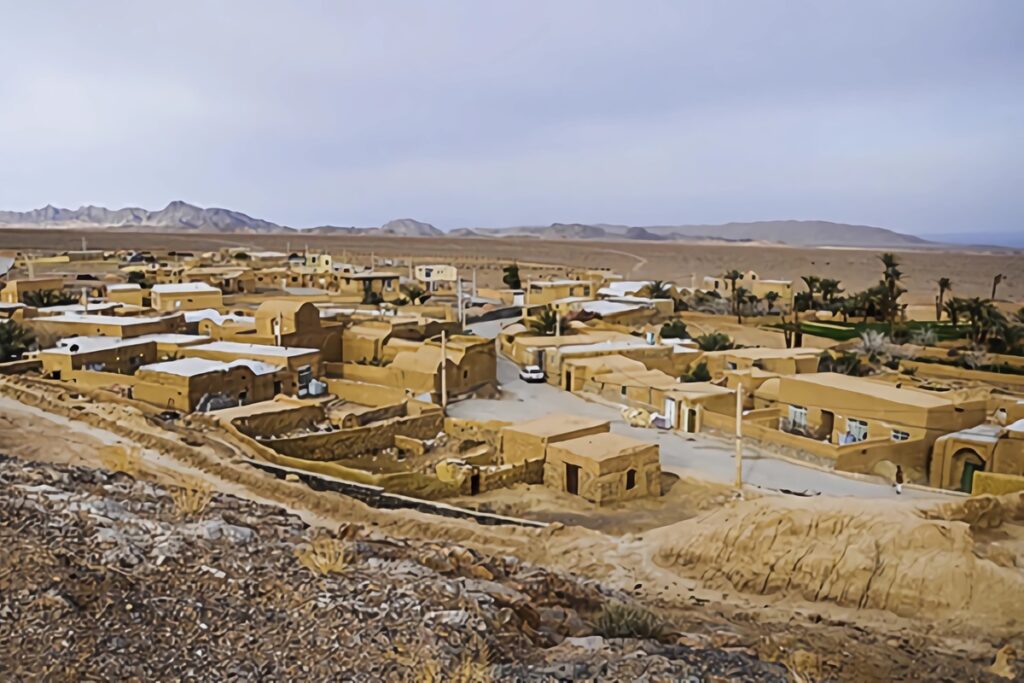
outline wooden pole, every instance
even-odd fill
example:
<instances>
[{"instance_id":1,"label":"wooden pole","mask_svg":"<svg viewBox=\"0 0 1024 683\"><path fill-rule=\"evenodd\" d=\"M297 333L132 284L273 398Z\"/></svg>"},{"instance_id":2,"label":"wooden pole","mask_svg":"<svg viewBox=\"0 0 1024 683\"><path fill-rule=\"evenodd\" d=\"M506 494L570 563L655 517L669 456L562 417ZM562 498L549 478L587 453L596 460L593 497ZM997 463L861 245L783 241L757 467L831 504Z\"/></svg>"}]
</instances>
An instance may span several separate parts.
<instances>
[{"instance_id":1,"label":"wooden pole","mask_svg":"<svg viewBox=\"0 0 1024 683\"><path fill-rule=\"evenodd\" d=\"M742 453L742 431L743 397L744 391L742 383L737 387L736 394L736 409L735 432L735 463L736 467L735 478L735 487L742 490L743 482Z\"/></svg>"},{"instance_id":2,"label":"wooden pole","mask_svg":"<svg viewBox=\"0 0 1024 683\"><path fill-rule=\"evenodd\" d=\"M441 335L441 357L440 368L441 376L440 380L441 392L441 404L443 411L447 406L447 383L446 372L447 356L446 352L447 346L447 339L446 332L442 330Z\"/></svg>"}]
</instances>

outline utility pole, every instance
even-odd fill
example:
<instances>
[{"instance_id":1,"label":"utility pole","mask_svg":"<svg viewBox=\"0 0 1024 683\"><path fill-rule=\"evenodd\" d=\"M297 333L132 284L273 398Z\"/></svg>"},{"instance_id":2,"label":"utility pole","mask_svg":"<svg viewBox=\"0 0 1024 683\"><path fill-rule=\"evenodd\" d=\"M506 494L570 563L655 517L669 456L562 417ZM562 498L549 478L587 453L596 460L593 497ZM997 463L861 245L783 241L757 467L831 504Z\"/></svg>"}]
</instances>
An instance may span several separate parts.
<instances>
[{"instance_id":1,"label":"utility pole","mask_svg":"<svg viewBox=\"0 0 1024 683\"><path fill-rule=\"evenodd\" d=\"M561 336L562 330L561 331L562 324L560 311L556 310L556 324L554 332L556 336Z\"/></svg>"},{"instance_id":2,"label":"utility pole","mask_svg":"<svg viewBox=\"0 0 1024 683\"><path fill-rule=\"evenodd\" d=\"M82 243L82 252L87 251L87 241L86 237L83 236L81 241Z\"/></svg>"},{"instance_id":3,"label":"utility pole","mask_svg":"<svg viewBox=\"0 0 1024 683\"><path fill-rule=\"evenodd\" d=\"M736 488L742 491L743 481L742 458L742 429L743 399L744 389L742 384L738 384L736 391L736 408L735 431L735 463L736 467L735 478L735 484Z\"/></svg>"},{"instance_id":4,"label":"utility pole","mask_svg":"<svg viewBox=\"0 0 1024 683\"><path fill-rule=\"evenodd\" d=\"M440 379L441 405L443 411L447 406L447 380L446 376L447 354L447 333L442 329L441 336L441 354L440 369L441 375Z\"/></svg>"},{"instance_id":5,"label":"utility pole","mask_svg":"<svg viewBox=\"0 0 1024 683\"><path fill-rule=\"evenodd\" d=\"M464 327L464 313L462 287L461 278L457 278L457 296L458 318L460 325Z\"/></svg>"},{"instance_id":6,"label":"utility pole","mask_svg":"<svg viewBox=\"0 0 1024 683\"><path fill-rule=\"evenodd\" d=\"M477 291L477 268L474 267L472 271L472 297L475 298L478 296Z\"/></svg>"}]
</instances>

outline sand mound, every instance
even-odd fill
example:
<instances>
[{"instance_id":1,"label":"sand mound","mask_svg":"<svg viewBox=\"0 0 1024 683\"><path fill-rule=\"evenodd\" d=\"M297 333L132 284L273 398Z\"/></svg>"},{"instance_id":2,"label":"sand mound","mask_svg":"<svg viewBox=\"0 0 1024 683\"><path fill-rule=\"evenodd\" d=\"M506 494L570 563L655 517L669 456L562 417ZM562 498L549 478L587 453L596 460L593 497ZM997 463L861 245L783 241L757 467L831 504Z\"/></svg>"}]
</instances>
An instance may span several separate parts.
<instances>
[{"instance_id":1,"label":"sand mound","mask_svg":"<svg viewBox=\"0 0 1024 683\"><path fill-rule=\"evenodd\" d=\"M1012 493L999 496L993 495L974 496L936 506L922 512L926 518L966 522L973 528L996 528L1007 522L1024 521L1024 493Z\"/></svg>"},{"instance_id":2,"label":"sand mound","mask_svg":"<svg viewBox=\"0 0 1024 683\"><path fill-rule=\"evenodd\" d=\"M913 507L847 500L810 500L773 497L744 502L651 533L648 538L654 545L654 563L719 587L750 593L791 595L814 601L829 601L848 607L884 609L901 615L926 618L959 612L976 617L989 616L1001 622L1024 618L1024 575L1017 568L1004 568L977 556L970 526L963 522L926 519Z\"/></svg>"}]
</instances>

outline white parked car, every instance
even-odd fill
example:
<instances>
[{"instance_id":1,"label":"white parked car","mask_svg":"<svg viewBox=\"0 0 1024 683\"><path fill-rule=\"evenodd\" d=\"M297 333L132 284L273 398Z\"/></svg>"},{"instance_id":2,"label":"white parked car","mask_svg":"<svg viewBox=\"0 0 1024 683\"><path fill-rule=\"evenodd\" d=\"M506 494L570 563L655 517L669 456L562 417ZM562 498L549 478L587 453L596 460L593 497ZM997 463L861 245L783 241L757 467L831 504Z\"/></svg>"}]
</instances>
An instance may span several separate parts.
<instances>
[{"instance_id":1,"label":"white parked car","mask_svg":"<svg viewBox=\"0 0 1024 683\"><path fill-rule=\"evenodd\" d=\"M546 378L545 372L539 366L533 365L522 367L519 374L520 379L526 382L536 383L537 382L544 382Z\"/></svg>"}]
</instances>

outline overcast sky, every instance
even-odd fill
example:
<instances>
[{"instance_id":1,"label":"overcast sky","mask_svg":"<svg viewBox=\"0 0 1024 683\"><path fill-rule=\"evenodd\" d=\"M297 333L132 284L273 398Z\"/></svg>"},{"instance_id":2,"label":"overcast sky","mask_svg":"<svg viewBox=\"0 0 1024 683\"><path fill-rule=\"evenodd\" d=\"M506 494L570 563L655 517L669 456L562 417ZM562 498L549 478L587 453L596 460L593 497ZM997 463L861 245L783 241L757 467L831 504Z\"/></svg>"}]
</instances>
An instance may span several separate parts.
<instances>
[{"instance_id":1,"label":"overcast sky","mask_svg":"<svg viewBox=\"0 0 1024 683\"><path fill-rule=\"evenodd\" d=\"M186 2L0 0L0 209L26 210L47 204L162 207L171 199L231 208L287 225L378 225L392 218L415 217L443 228L581 222L668 224L794 218L866 223L914 233L1024 232L1024 2L1017 0L796 0L450 1Z\"/></svg>"}]
</instances>

